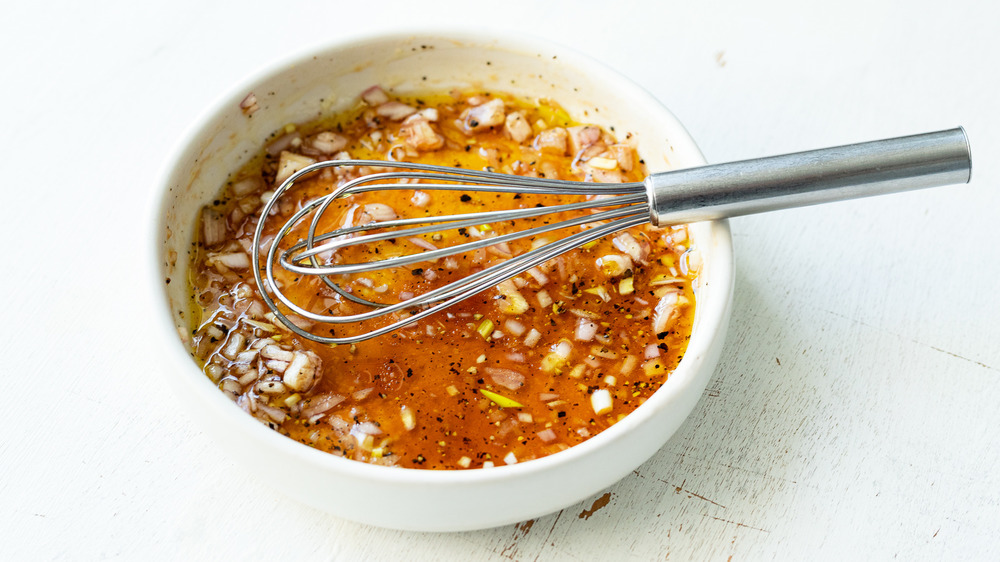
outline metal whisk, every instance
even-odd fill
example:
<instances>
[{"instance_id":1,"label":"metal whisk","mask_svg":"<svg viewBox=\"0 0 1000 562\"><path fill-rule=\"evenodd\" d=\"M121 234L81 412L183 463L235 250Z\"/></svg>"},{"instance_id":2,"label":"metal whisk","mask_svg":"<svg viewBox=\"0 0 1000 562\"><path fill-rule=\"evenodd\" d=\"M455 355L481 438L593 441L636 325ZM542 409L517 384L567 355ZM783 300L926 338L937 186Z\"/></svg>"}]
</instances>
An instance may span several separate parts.
<instances>
[{"instance_id":1,"label":"metal whisk","mask_svg":"<svg viewBox=\"0 0 1000 562\"><path fill-rule=\"evenodd\" d=\"M357 160L322 161L306 167L287 178L264 207L252 243L259 250L265 221L277 201L301 177L326 167L369 166L401 170L364 175L305 205L284 224L268 248L262 275L259 251L253 253L253 272L264 301L289 329L306 338L326 344L353 343L385 334L438 312L574 248L622 230L648 222L664 226L724 218L828 202L968 182L971 174L971 154L964 129L950 130L653 174L641 182L614 184L553 180L401 162ZM364 192L417 188L421 190L479 191L542 194L615 195L576 203L467 214L389 220L316 233L322 215L336 199ZM368 301L339 286L336 276L407 266L591 222L595 226L503 261L459 280L399 302L387 304ZM530 218L566 211L592 211L585 215L516 232L408 255L361 263L320 264L318 256L348 247L503 221ZM326 285L350 301L367 307L366 312L341 316L321 314L300 307L283 293L274 276L275 258L281 267L296 274L318 276ZM271 295L291 311L314 322L337 324L358 323L401 312L402 318L374 330L351 336L319 336L292 323ZM312 213L306 237L278 254L280 241Z\"/></svg>"}]
</instances>

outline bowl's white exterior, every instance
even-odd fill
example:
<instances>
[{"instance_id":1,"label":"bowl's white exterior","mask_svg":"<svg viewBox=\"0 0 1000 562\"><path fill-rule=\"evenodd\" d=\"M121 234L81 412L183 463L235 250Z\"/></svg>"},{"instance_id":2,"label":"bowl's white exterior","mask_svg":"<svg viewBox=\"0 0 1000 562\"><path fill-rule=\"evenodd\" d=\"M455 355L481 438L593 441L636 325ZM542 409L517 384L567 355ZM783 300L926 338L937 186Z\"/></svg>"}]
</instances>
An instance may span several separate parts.
<instances>
[{"instance_id":1,"label":"bowl's white exterior","mask_svg":"<svg viewBox=\"0 0 1000 562\"><path fill-rule=\"evenodd\" d=\"M464 471L433 471L372 466L319 452L270 430L240 410L211 383L193 361L181 340L188 328L178 313L186 302L187 253L199 209L216 195L229 173L245 162L268 134L288 123L307 121L350 105L359 93L374 83L403 92L445 91L455 87L503 91L558 100L576 119L613 127L619 136L632 131L639 140L639 149L651 171L702 164L705 159L681 124L656 100L633 83L587 57L539 40L488 32L465 33L445 32L404 33L340 41L281 62L238 86L201 117L167 165L153 210L152 248L155 261L152 283L160 314L155 321L169 364L168 377L196 419L233 457L268 484L301 501L344 518L391 528L432 531L459 531L501 525L543 515L582 500L619 480L655 453L678 428L699 399L718 360L728 322L733 282L732 241L726 221L692 225L692 235L705 260L698 293L696 324L685 358L661 389L634 413L594 438L559 454L510 466ZM239 103L249 91L256 95L260 109L249 118L241 113Z\"/></svg>"}]
</instances>

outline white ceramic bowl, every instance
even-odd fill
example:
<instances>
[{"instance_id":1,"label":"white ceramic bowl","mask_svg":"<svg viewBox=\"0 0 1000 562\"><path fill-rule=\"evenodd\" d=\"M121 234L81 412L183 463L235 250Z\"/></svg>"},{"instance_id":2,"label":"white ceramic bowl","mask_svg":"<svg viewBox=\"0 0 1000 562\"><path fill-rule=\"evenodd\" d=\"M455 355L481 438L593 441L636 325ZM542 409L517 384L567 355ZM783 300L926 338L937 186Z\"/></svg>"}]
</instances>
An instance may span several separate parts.
<instances>
[{"instance_id":1,"label":"white ceramic bowl","mask_svg":"<svg viewBox=\"0 0 1000 562\"><path fill-rule=\"evenodd\" d=\"M716 364L727 328L733 281L731 236L726 221L692 225L692 236L705 261L698 286L695 325L685 358L663 387L632 414L592 439L558 454L509 466L461 471L436 471L373 466L320 452L278 434L244 413L203 374L178 336L189 330L179 313L187 301L187 250L194 234L199 209L217 195L227 176L259 149L266 136L287 123L307 121L348 106L367 87L377 84L402 92L447 91L455 87L493 90L555 99L576 118L637 135L640 152L651 171L703 164L705 159L681 124L655 99L627 79L587 57L546 42L507 34L447 32L402 33L342 41L286 59L240 84L200 118L164 170L151 233L155 264L151 267L159 314L155 320L169 364L168 376L200 425L233 457L268 484L301 501L347 519L391 528L432 531L455 531L491 527L540 516L581 501L616 482L654 454L677 429L698 401ZM255 92L260 109L248 119L238 106L248 92Z\"/></svg>"}]
</instances>

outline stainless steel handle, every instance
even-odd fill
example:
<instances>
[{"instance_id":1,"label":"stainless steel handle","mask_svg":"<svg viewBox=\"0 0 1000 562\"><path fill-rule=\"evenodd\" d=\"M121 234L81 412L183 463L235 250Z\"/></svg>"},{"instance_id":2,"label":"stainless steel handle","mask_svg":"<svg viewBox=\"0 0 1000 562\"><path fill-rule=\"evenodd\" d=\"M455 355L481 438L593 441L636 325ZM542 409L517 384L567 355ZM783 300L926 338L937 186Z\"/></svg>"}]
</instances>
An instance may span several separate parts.
<instances>
[{"instance_id":1,"label":"stainless steel handle","mask_svg":"<svg viewBox=\"0 0 1000 562\"><path fill-rule=\"evenodd\" d=\"M653 225L665 225L716 219L951 184L967 183L971 175L971 156L967 135L962 127L954 129L809 151L654 174L646 179Z\"/></svg>"}]
</instances>

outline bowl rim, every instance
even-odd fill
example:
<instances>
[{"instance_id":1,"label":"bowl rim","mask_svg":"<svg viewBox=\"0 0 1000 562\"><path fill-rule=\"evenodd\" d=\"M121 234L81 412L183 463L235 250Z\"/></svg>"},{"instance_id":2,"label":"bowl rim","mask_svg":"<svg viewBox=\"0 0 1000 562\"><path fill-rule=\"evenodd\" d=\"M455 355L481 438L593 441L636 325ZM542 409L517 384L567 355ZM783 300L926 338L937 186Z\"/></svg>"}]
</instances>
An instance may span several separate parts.
<instances>
[{"instance_id":1,"label":"bowl rim","mask_svg":"<svg viewBox=\"0 0 1000 562\"><path fill-rule=\"evenodd\" d=\"M149 205L152 228L147 231L151 278L148 283L155 309L156 340L171 340L162 353L172 357L167 366L168 376L183 381L189 390L198 394L197 405L208 405L240 429L240 438L248 438L294 460L329 473L340 473L361 479L404 485L471 484L512 480L574 462L593 453L650 420L658 410L669 406L686 387L693 384L715 338L724 337L734 281L733 247L728 220L707 222L712 240L721 241L712 248L713 283L728 285L716 291L728 295L707 303L700 319L698 338L692 336L682 360L663 385L643 404L601 433L558 453L509 465L499 464L489 469L426 469L375 465L332 455L296 441L268 428L236 406L197 367L177 333L168 298L163 294L162 255L166 216L174 176L184 163L184 156L197 141L214 118L255 88L292 67L317 57L346 49L424 37L492 48L512 53L539 52L555 55L569 68L585 68L588 76L621 82L631 89L630 95L642 97L644 104L659 109L657 118L667 121L678 136L671 143L683 142L705 164L705 158L686 129L665 105L640 85L591 56L563 45L520 32L489 28L469 29L423 27L412 29L345 34L334 39L315 43L265 63L222 93L188 125L169 153L158 174Z\"/></svg>"}]
</instances>

